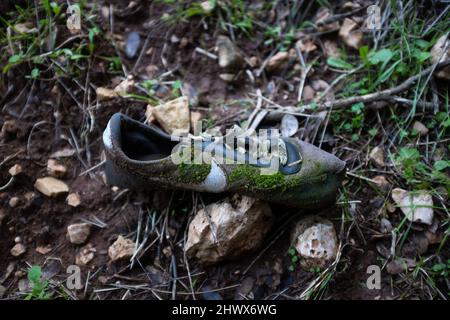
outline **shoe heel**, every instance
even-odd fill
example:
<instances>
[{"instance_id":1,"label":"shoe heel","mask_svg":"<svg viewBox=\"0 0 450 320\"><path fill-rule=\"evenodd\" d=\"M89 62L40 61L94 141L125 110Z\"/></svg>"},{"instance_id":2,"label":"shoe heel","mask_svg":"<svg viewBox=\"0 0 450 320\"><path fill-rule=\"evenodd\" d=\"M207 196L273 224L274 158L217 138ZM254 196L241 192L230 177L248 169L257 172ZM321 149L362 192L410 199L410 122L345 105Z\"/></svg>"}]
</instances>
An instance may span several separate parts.
<instances>
[{"instance_id":1,"label":"shoe heel","mask_svg":"<svg viewBox=\"0 0 450 320\"><path fill-rule=\"evenodd\" d=\"M123 188L135 188L137 185L137 179L130 174L131 173L126 173L123 169L114 164L110 159L106 159L105 168L106 180L108 185L115 186Z\"/></svg>"}]
</instances>

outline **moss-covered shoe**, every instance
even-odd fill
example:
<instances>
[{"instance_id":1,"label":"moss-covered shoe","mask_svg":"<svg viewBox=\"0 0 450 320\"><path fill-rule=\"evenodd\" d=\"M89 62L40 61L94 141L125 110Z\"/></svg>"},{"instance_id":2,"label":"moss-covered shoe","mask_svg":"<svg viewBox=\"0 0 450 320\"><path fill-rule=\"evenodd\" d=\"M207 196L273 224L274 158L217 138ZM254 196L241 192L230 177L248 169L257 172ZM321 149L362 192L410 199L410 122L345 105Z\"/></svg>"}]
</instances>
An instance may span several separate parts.
<instances>
[{"instance_id":1,"label":"moss-covered shoe","mask_svg":"<svg viewBox=\"0 0 450 320\"><path fill-rule=\"evenodd\" d=\"M234 192L270 201L302 208L320 208L334 203L337 192L345 173L345 163L333 155L307 143L294 138L277 138L279 150L275 158L277 171L266 174L261 173L270 169L270 164L262 158L253 157L247 139L240 148L231 148L225 143L202 138L200 143L181 143L154 126L141 123L117 112L111 119L103 135L106 157L106 176L109 184L132 189L148 189L167 188L192 190L215 193L226 192ZM195 163L193 155L200 151L204 155L208 150L210 157L203 157L201 163ZM186 149L190 150L187 162Z\"/></svg>"}]
</instances>

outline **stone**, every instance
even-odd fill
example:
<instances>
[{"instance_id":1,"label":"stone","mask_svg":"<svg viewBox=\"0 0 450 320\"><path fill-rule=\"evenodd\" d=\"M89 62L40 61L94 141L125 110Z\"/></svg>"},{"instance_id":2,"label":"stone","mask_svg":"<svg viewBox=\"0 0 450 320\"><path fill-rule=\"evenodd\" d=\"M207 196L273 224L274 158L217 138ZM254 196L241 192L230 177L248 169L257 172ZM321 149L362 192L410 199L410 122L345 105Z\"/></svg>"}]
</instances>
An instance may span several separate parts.
<instances>
[{"instance_id":1,"label":"stone","mask_svg":"<svg viewBox=\"0 0 450 320\"><path fill-rule=\"evenodd\" d=\"M45 178L40 178L35 181L34 187L40 192L45 195L49 197L56 197L62 194L68 193L69 192L69 188L66 183L62 181L52 177L43 177Z\"/></svg>"},{"instance_id":2,"label":"stone","mask_svg":"<svg viewBox=\"0 0 450 320\"><path fill-rule=\"evenodd\" d=\"M67 172L67 168L61 163L58 161L54 159L48 159L47 164L47 173L52 176L59 178L61 178L65 176Z\"/></svg>"},{"instance_id":3,"label":"stone","mask_svg":"<svg viewBox=\"0 0 450 320\"><path fill-rule=\"evenodd\" d=\"M97 87L96 90L97 101L107 101L118 97L118 94L113 90L108 88L102 87Z\"/></svg>"},{"instance_id":4,"label":"stone","mask_svg":"<svg viewBox=\"0 0 450 320\"><path fill-rule=\"evenodd\" d=\"M381 167L385 167L386 164L384 160L384 152L382 148L378 146L377 146L373 148L369 154L369 158L376 166Z\"/></svg>"},{"instance_id":5,"label":"stone","mask_svg":"<svg viewBox=\"0 0 450 320\"><path fill-rule=\"evenodd\" d=\"M296 223L291 234L291 246L295 248L300 257L300 263L302 267L308 269L320 267L320 268L324 267L336 258L338 247L338 242L335 230L333 224L327 220L317 216L310 216L302 219Z\"/></svg>"},{"instance_id":6,"label":"stone","mask_svg":"<svg viewBox=\"0 0 450 320\"><path fill-rule=\"evenodd\" d=\"M357 50L362 46L363 38L363 34L360 30L355 30L358 26L356 22L349 18L345 18L345 19L340 29L339 34L339 35L347 45L348 46L352 48Z\"/></svg>"},{"instance_id":7,"label":"stone","mask_svg":"<svg viewBox=\"0 0 450 320\"><path fill-rule=\"evenodd\" d=\"M17 136L19 129L19 128L15 120L6 120L5 122L4 120L2 127L0 131L0 138L2 141L6 141L11 140Z\"/></svg>"},{"instance_id":8,"label":"stone","mask_svg":"<svg viewBox=\"0 0 450 320\"><path fill-rule=\"evenodd\" d=\"M132 59L136 57L141 42L141 38L139 33L135 31L131 31L127 36L125 47L125 51L127 58Z\"/></svg>"},{"instance_id":9,"label":"stone","mask_svg":"<svg viewBox=\"0 0 450 320\"><path fill-rule=\"evenodd\" d=\"M40 246L36 247L35 251L40 254L43 255L45 255L52 251L52 249L50 245L46 245L48 246Z\"/></svg>"},{"instance_id":10,"label":"stone","mask_svg":"<svg viewBox=\"0 0 450 320\"><path fill-rule=\"evenodd\" d=\"M389 190L390 186L390 184L388 180L383 175L380 175L373 177L372 180L376 185L377 186L383 191L385 191Z\"/></svg>"},{"instance_id":11,"label":"stone","mask_svg":"<svg viewBox=\"0 0 450 320\"><path fill-rule=\"evenodd\" d=\"M16 243L10 251L11 255L15 257L18 257L22 255L26 252L26 249L24 245L20 243Z\"/></svg>"},{"instance_id":12,"label":"stone","mask_svg":"<svg viewBox=\"0 0 450 320\"><path fill-rule=\"evenodd\" d=\"M407 242L405 243L401 249L401 255L406 257L410 257L413 258L417 256L423 256L428 250L429 244L428 239L425 234L424 232L417 232L419 233L414 233L409 237Z\"/></svg>"},{"instance_id":13,"label":"stone","mask_svg":"<svg viewBox=\"0 0 450 320\"><path fill-rule=\"evenodd\" d=\"M317 48L313 41L309 40L299 40L296 42L296 46L301 50L299 51L308 53L316 50Z\"/></svg>"},{"instance_id":14,"label":"stone","mask_svg":"<svg viewBox=\"0 0 450 320\"><path fill-rule=\"evenodd\" d=\"M267 71L272 72L280 69L284 66L286 65L289 60L289 53L286 51L280 51L271 57L267 63L266 66Z\"/></svg>"},{"instance_id":15,"label":"stone","mask_svg":"<svg viewBox=\"0 0 450 320\"><path fill-rule=\"evenodd\" d=\"M317 80L312 81L311 85L314 91L315 90L317 92L321 92L327 90L330 86L327 82L321 79L317 79Z\"/></svg>"},{"instance_id":16,"label":"stone","mask_svg":"<svg viewBox=\"0 0 450 320\"><path fill-rule=\"evenodd\" d=\"M67 10L67 17L66 24L67 28L70 32L72 35L81 33L81 20L80 11L79 7L71 6L69 6ZM78 10L74 9L78 7Z\"/></svg>"},{"instance_id":17,"label":"stone","mask_svg":"<svg viewBox=\"0 0 450 320\"><path fill-rule=\"evenodd\" d=\"M429 130L424 124L418 121L415 121L413 125L413 131L421 135L425 135L428 134Z\"/></svg>"},{"instance_id":18,"label":"stone","mask_svg":"<svg viewBox=\"0 0 450 320\"><path fill-rule=\"evenodd\" d=\"M433 211L433 201L431 196L426 190L422 190L414 194L408 191L404 190L400 188L394 188L391 193L392 198L400 209L404 213L408 220L429 225L433 223L434 212Z\"/></svg>"},{"instance_id":19,"label":"stone","mask_svg":"<svg viewBox=\"0 0 450 320\"><path fill-rule=\"evenodd\" d=\"M432 48L430 52L431 56L431 60L433 64L444 61L450 59L450 46L449 44L450 40L445 34L440 37ZM443 79L450 80L450 66L446 66L446 67L434 73L433 74L437 77ZM447 47L447 51L444 52L445 47Z\"/></svg>"},{"instance_id":20,"label":"stone","mask_svg":"<svg viewBox=\"0 0 450 320\"><path fill-rule=\"evenodd\" d=\"M432 245L441 243L442 239L442 234L440 233L434 232L427 230L425 233L425 235L427 239L429 244Z\"/></svg>"},{"instance_id":21,"label":"stone","mask_svg":"<svg viewBox=\"0 0 450 320\"><path fill-rule=\"evenodd\" d=\"M188 256L195 259L202 264L209 265L222 261L239 257L259 247L272 224L272 214L270 206L263 201L248 197L239 195L235 195L230 198L227 198L220 202L213 203L198 211L188 226L188 234L186 243L184 249Z\"/></svg>"},{"instance_id":22,"label":"stone","mask_svg":"<svg viewBox=\"0 0 450 320\"><path fill-rule=\"evenodd\" d=\"M76 255L75 260L75 264L79 266L85 266L89 264L94 258L96 251L96 249L89 242L86 246L82 247L78 253Z\"/></svg>"},{"instance_id":23,"label":"stone","mask_svg":"<svg viewBox=\"0 0 450 320\"><path fill-rule=\"evenodd\" d=\"M22 165L16 164L12 166L8 171L8 173L12 176L16 176L22 173L23 170L21 166Z\"/></svg>"},{"instance_id":24,"label":"stone","mask_svg":"<svg viewBox=\"0 0 450 320\"><path fill-rule=\"evenodd\" d=\"M76 245L84 244L87 240L90 235L91 231L91 225L87 223L75 223L77 224L72 224L67 227L67 233L69 240L72 244L78 244Z\"/></svg>"},{"instance_id":25,"label":"stone","mask_svg":"<svg viewBox=\"0 0 450 320\"><path fill-rule=\"evenodd\" d=\"M313 100L315 96L315 92L313 88L311 86L307 85L303 87L303 90L302 97L304 101L308 101Z\"/></svg>"},{"instance_id":26,"label":"stone","mask_svg":"<svg viewBox=\"0 0 450 320\"><path fill-rule=\"evenodd\" d=\"M324 51L325 55L327 58L332 57L339 58L340 56L339 50L335 41L325 40L323 44Z\"/></svg>"},{"instance_id":27,"label":"stone","mask_svg":"<svg viewBox=\"0 0 450 320\"><path fill-rule=\"evenodd\" d=\"M411 259L403 258L398 258L396 259L391 261L386 265L386 269L389 274L399 274L415 267L417 265L416 264L415 260Z\"/></svg>"},{"instance_id":28,"label":"stone","mask_svg":"<svg viewBox=\"0 0 450 320\"><path fill-rule=\"evenodd\" d=\"M393 229L391 222L387 219L386 218L382 218L380 222L380 231L383 233L390 233Z\"/></svg>"},{"instance_id":29,"label":"stone","mask_svg":"<svg viewBox=\"0 0 450 320\"><path fill-rule=\"evenodd\" d=\"M9 205L11 208L15 208L19 203L20 201L19 197L18 197L14 196L16 197L11 197L9 201Z\"/></svg>"},{"instance_id":30,"label":"stone","mask_svg":"<svg viewBox=\"0 0 450 320\"><path fill-rule=\"evenodd\" d=\"M129 75L126 79L121 82L114 88L114 92L118 95L121 96L123 96L131 92L135 85L135 81L133 78L133 76Z\"/></svg>"},{"instance_id":31,"label":"stone","mask_svg":"<svg viewBox=\"0 0 450 320\"><path fill-rule=\"evenodd\" d=\"M71 193L67 196L66 201L68 205L73 207L77 207L81 204L81 200L79 194L77 193Z\"/></svg>"},{"instance_id":32,"label":"stone","mask_svg":"<svg viewBox=\"0 0 450 320\"><path fill-rule=\"evenodd\" d=\"M145 67L145 71L149 79L153 79L157 77L159 70L158 66L152 64Z\"/></svg>"},{"instance_id":33,"label":"stone","mask_svg":"<svg viewBox=\"0 0 450 320\"><path fill-rule=\"evenodd\" d=\"M165 131L171 134L175 133L180 135L189 133L190 127L190 120L188 103L188 99L185 95L174 100L165 103L160 105L153 108L153 114L155 118Z\"/></svg>"},{"instance_id":34,"label":"stone","mask_svg":"<svg viewBox=\"0 0 450 320\"><path fill-rule=\"evenodd\" d=\"M76 150L71 148L65 148L60 150L59 150L55 152L50 155L50 158L57 158L55 159L62 158L68 158L74 156L76 152Z\"/></svg>"},{"instance_id":35,"label":"stone","mask_svg":"<svg viewBox=\"0 0 450 320\"><path fill-rule=\"evenodd\" d=\"M116 261L132 257L135 251L135 243L131 240L126 238L121 235L119 235L119 236L115 242L109 247L108 251L108 255L113 262Z\"/></svg>"},{"instance_id":36,"label":"stone","mask_svg":"<svg viewBox=\"0 0 450 320\"><path fill-rule=\"evenodd\" d=\"M226 70L231 71L239 70L243 66L244 60L242 54L235 44L226 36L221 35L217 37L216 45L218 52L218 62L220 67Z\"/></svg>"},{"instance_id":37,"label":"stone","mask_svg":"<svg viewBox=\"0 0 450 320\"><path fill-rule=\"evenodd\" d=\"M232 73L221 73L220 75L219 73L219 78L226 82L232 82L235 78L236 75Z\"/></svg>"},{"instance_id":38,"label":"stone","mask_svg":"<svg viewBox=\"0 0 450 320\"><path fill-rule=\"evenodd\" d=\"M197 134L200 134L201 130L202 130L202 125L201 121L203 116L201 112L193 111L194 112L190 112L190 120L191 130L195 130L195 128L198 128L200 130ZM196 134L196 133L195 131L194 134Z\"/></svg>"},{"instance_id":39,"label":"stone","mask_svg":"<svg viewBox=\"0 0 450 320\"><path fill-rule=\"evenodd\" d=\"M318 11L314 19L316 25L319 32L325 32L333 30L337 30L339 27L339 22L335 21L331 23L327 23L327 20L332 17L332 14L328 8L324 7L323 7L318 10Z\"/></svg>"}]
</instances>

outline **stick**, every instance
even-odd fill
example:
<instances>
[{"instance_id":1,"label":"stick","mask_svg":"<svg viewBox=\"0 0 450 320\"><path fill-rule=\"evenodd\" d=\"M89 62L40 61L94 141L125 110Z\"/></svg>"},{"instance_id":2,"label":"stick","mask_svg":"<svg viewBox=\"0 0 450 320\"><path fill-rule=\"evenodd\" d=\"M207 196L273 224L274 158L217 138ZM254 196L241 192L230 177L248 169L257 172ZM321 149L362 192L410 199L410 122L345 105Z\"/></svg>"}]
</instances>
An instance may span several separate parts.
<instances>
[{"instance_id":1,"label":"stick","mask_svg":"<svg viewBox=\"0 0 450 320\"><path fill-rule=\"evenodd\" d=\"M394 100L399 103L405 103L409 104L409 101L405 99L399 99L395 96L402 92L406 91L408 89L417 81L421 78L435 71L450 65L450 58L440 63L432 65L416 75L409 78L399 85L395 87L387 89L377 92L364 95L340 99L332 101L319 102L315 104L310 104L298 107L289 106L280 108L280 110L272 111L267 115L266 119L271 121L279 119L286 113L295 113L301 110L311 109L318 106L315 110L318 111L322 111L330 108L339 109L361 102L366 103L377 101L389 101ZM425 104L427 108L430 104Z\"/></svg>"}]
</instances>

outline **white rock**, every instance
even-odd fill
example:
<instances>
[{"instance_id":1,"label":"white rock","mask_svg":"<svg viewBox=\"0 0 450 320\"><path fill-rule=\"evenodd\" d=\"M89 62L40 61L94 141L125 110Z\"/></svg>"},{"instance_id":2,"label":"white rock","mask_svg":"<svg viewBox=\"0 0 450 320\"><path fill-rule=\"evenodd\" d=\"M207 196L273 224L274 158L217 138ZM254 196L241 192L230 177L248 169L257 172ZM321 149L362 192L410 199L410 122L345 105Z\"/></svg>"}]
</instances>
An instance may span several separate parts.
<instances>
[{"instance_id":1,"label":"white rock","mask_svg":"<svg viewBox=\"0 0 450 320\"><path fill-rule=\"evenodd\" d=\"M90 243L85 246L80 249L80 250L76 255L75 260L75 264L81 266L85 266L91 262L95 256L96 250Z\"/></svg>"},{"instance_id":2,"label":"white rock","mask_svg":"<svg viewBox=\"0 0 450 320\"><path fill-rule=\"evenodd\" d=\"M236 75L231 73L221 73L220 75L219 73L219 78L226 82L232 82L234 79Z\"/></svg>"},{"instance_id":3,"label":"white rock","mask_svg":"<svg viewBox=\"0 0 450 320\"><path fill-rule=\"evenodd\" d=\"M218 52L218 62L220 67L228 70L233 69L239 69L242 65L244 60L240 51L232 41L226 36L221 35L217 37L216 45Z\"/></svg>"},{"instance_id":4,"label":"white rock","mask_svg":"<svg viewBox=\"0 0 450 320\"><path fill-rule=\"evenodd\" d=\"M15 176L19 175L23 171L21 166L18 164L16 164L12 166L8 171L8 172L11 176Z\"/></svg>"},{"instance_id":5,"label":"white rock","mask_svg":"<svg viewBox=\"0 0 450 320\"><path fill-rule=\"evenodd\" d=\"M423 135L424 135L428 134L429 130L424 124L418 121L415 121L413 125L413 130L417 132L418 134Z\"/></svg>"},{"instance_id":6,"label":"white rock","mask_svg":"<svg viewBox=\"0 0 450 320\"><path fill-rule=\"evenodd\" d=\"M18 243L14 245L14 246L10 251L11 255L15 257L18 257L22 255L26 252L26 249L24 245L20 243Z\"/></svg>"},{"instance_id":7,"label":"white rock","mask_svg":"<svg viewBox=\"0 0 450 320\"><path fill-rule=\"evenodd\" d=\"M289 53L286 51L280 51L270 58L266 65L266 68L269 72L277 70L284 66L289 60Z\"/></svg>"},{"instance_id":8,"label":"white rock","mask_svg":"<svg viewBox=\"0 0 450 320\"><path fill-rule=\"evenodd\" d=\"M19 198L15 196L16 197L11 197L9 201L9 206L12 208L16 207L19 204L20 200Z\"/></svg>"},{"instance_id":9,"label":"white rock","mask_svg":"<svg viewBox=\"0 0 450 320\"><path fill-rule=\"evenodd\" d=\"M72 157L74 154L75 156L76 151L77 150L69 148L66 148L59 150L55 152L50 155L50 158L65 158Z\"/></svg>"},{"instance_id":10,"label":"white rock","mask_svg":"<svg viewBox=\"0 0 450 320\"><path fill-rule=\"evenodd\" d=\"M271 207L266 203L256 199L244 196L236 195L229 199L225 199L224 201L210 204L204 209L199 210L191 222L188 228L188 236L184 249L189 256L197 259L200 263L207 264L212 264L227 259L235 258L258 247L262 242L264 237L270 228L272 223ZM210 217L208 220L207 213Z\"/></svg>"},{"instance_id":11,"label":"white rock","mask_svg":"<svg viewBox=\"0 0 450 320\"><path fill-rule=\"evenodd\" d=\"M429 225L433 223L434 212L433 211L433 201L431 195L426 191L422 190L417 193L413 194L408 191L399 188L395 188L391 194L392 198L406 216L409 221L423 223Z\"/></svg>"},{"instance_id":12,"label":"white rock","mask_svg":"<svg viewBox=\"0 0 450 320\"><path fill-rule=\"evenodd\" d=\"M125 238L121 235L119 235L118 239L110 246L108 250L108 254L111 260L114 261L120 260L128 258L131 258L134 253L135 249L135 244L132 240Z\"/></svg>"},{"instance_id":13,"label":"white rock","mask_svg":"<svg viewBox=\"0 0 450 320\"><path fill-rule=\"evenodd\" d=\"M438 39L438 40L432 48L430 52L431 56L432 63L442 62L450 58L450 44L449 46L450 39L447 38L445 34ZM450 66L448 66L434 73L437 77L448 80L450 80ZM446 46L448 46L447 52L443 52Z\"/></svg>"},{"instance_id":14,"label":"white rock","mask_svg":"<svg viewBox=\"0 0 450 320\"><path fill-rule=\"evenodd\" d=\"M382 148L377 146L372 149L369 155L370 160L376 165L380 167L384 167L386 165L384 159L384 152Z\"/></svg>"},{"instance_id":15,"label":"white rock","mask_svg":"<svg viewBox=\"0 0 450 320\"><path fill-rule=\"evenodd\" d=\"M129 76L114 88L114 92L120 96L126 95L127 94L131 92L135 85L135 82L131 75Z\"/></svg>"},{"instance_id":16,"label":"white rock","mask_svg":"<svg viewBox=\"0 0 450 320\"><path fill-rule=\"evenodd\" d=\"M356 30L358 26L356 22L355 23L352 19L346 18L345 19L340 29L339 34L340 36L347 45L357 50L362 46L363 37L363 33L361 31L357 30Z\"/></svg>"},{"instance_id":17,"label":"white rock","mask_svg":"<svg viewBox=\"0 0 450 320\"><path fill-rule=\"evenodd\" d=\"M34 187L40 192L45 195L49 197L55 197L61 194L67 193L69 192L69 188L66 183L62 181L52 177L43 177L45 178L40 178L35 181Z\"/></svg>"},{"instance_id":18,"label":"white rock","mask_svg":"<svg viewBox=\"0 0 450 320\"><path fill-rule=\"evenodd\" d=\"M67 172L67 168L62 164L58 161L53 159L48 159L47 166L47 173L52 176L60 178L64 176Z\"/></svg>"},{"instance_id":19,"label":"white rock","mask_svg":"<svg viewBox=\"0 0 450 320\"><path fill-rule=\"evenodd\" d=\"M107 101L118 97L118 93L113 90L108 88L102 87L97 87L96 90L97 101Z\"/></svg>"},{"instance_id":20,"label":"white rock","mask_svg":"<svg viewBox=\"0 0 450 320\"><path fill-rule=\"evenodd\" d=\"M176 132L178 134L184 134L189 133L190 127L190 119L188 103L188 97L183 96L171 101L170 101L158 106L153 108L153 115L167 133L172 134Z\"/></svg>"},{"instance_id":21,"label":"white rock","mask_svg":"<svg viewBox=\"0 0 450 320\"><path fill-rule=\"evenodd\" d=\"M333 260L334 260L337 254L338 242L335 230L333 224L328 220L315 216L309 216L311 217L306 217L296 223L296 224L291 235L291 244L297 251L300 256L300 262L303 267L307 269L318 267L323 267Z\"/></svg>"},{"instance_id":22,"label":"white rock","mask_svg":"<svg viewBox=\"0 0 450 320\"><path fill-rule=\"evenodd\" d=\"M72 224L67 227L67 232L69 240L72 244L82 244L86 242L90 234L91 230L91 225L87 223L79 223L75 224Z\"/></svg>"},{"instance_id":23,"label":"white rock","mask_svg":"<svg viewBox=\"0 0 450 320\"><path fill-rule=\"evenodd\" d=\"M77 207L81 204L81 200L79 194L77 193L71 193L67 196L66 201L68 205L73 207Z\"/></svg>"}]
</instances>

